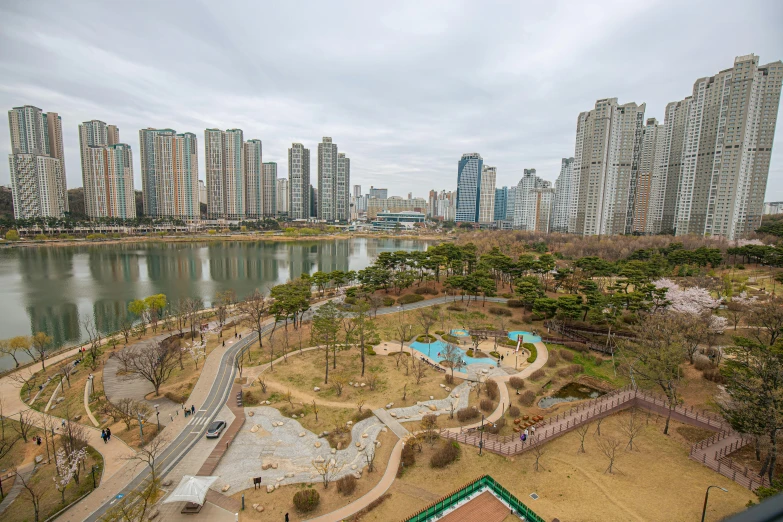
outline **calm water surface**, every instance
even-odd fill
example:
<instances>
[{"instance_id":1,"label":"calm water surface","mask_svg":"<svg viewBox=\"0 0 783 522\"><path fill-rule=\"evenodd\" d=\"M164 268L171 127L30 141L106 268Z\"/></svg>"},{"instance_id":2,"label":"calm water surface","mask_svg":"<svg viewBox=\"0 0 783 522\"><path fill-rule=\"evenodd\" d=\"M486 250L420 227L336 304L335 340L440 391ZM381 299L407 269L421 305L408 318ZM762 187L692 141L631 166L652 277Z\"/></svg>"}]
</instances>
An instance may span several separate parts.
<instances>
[{"instance_id":1,"label":"calm water surface","mask_svg":"<svg viewBox=\"0 0 783 522\"><path fill-rule=\"evenodd\" d=\"M278 242L133 243L128 244L0 249L0 339L44 330L53 337L57 346L79 343L84 337L82 322L93 321L103 333L117 330L118 318L127 313L127 303L134 299L160 293L166 294L170 302L186 297L201 297L208 305L218 292L233 288L240 298L256 288L266 293L272 286L283 283L306 272L361 269L371 264L380 252L427 249L427 242L411 240L358 238L350 240ZM12 367L13 359L0 357L0 370Z\"/></svg>"}]
</instances>

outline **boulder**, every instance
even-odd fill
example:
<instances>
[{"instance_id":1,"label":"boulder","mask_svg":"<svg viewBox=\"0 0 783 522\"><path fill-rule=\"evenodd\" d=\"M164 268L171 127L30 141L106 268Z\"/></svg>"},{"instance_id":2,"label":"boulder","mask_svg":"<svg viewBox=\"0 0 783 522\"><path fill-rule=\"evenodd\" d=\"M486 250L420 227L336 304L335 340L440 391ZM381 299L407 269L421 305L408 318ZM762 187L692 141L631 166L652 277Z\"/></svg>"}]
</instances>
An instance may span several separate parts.
<instances>
[{"instance_id":1,"label":"boulder","mask_svg":"<svg viewBox=\"0 0 783 522\"><path fill-rule=\"evenodd\" d=\"M325 462L325 458L320 455L318 455L314 460L314 462L318 463L322 463Z\"/></svg>"},{"instance_id":2,"label":"boulder","mask_svg":"<svg viewBox=\"0 0 783 522\"><path fill-rule=\"evenodd\" d=\"M225 492L229 490L230 489L230 485L228 483L221 488L222 493L223 492Z\"/></svg>"},{"instance_id":3,"label":"boulder","mask_svg":"<svg viewBox=\"0 0 783 522\"><path fill-rule=\"evenodd\" d=\"M262 470L266 471L272 467L272 464L270 463L263 463L262 466Z\"/></svg>"},{"instance_id":4,"label":"boulder","mask_svg":"<svg viewBox=\"0 0 783 522\"><path fill-rule=\"evenodd\" d=\"M432 405L429 405L429 409L432 411L436 411L437 409L437 408L434 404L430 404Z\"/></svg>"},{"instance_id":5,"label":"boulder","mask_svg":"<svg viewBox=\"0 0 783 522\"><path fill-rule=\"evenodd\" d=\"M296 414L292 414L291 416L294 420L295 418L296 420L297 416Z\"/></svg>"},{"instance_id":6,"label":"boulder","mask_svg":"<svg viewBox=\"0 0 783 522\"><path fill-rule=\"evenodd\" d=\"M161 482L161 485L165 487L171 486L173 484L173 480L169 478L167 478Z\"/></svg>"},{"instance_id":7,"label":"boulder","mask_svg":"<svg viewBox=\"0 0 783 522\"><path fill-rule=\"evenodd\" d=\"M320 387L317 387L317 386L313 388L314 393L315 392L319 392L320 391Z\"/></svg>"},{"instance_id":8,"label":"boulder","mask_svg":"<svg viewBox=\"0 0 783 522\"><path fill-rule=\"evenodd\" d=\"M381 445L381 441L376 440L375 443L376 447L378 447L378 449Z\"/></svg>"},{"instance_id":9,"label":"boulder","mask_svg":"<svg viewBox=\"0 0 783 522\"><path fill-rule=\"evenodd\" d=\"M264 511L264 507L260 505L256 504L255 506L254 504L254 509L258 512L262 512Z\"/></svg>"},{"instance_id":10,"label":"boulder","mask_svg":"<svg viewBox=\"0 0 783 522\"><path fill-rule=\"evenodd\" d=\"M365 387L367 385L365 383L361 383L360 385L361 387Z\"/></svg>"},{"instance_id":11,"label":"boulder","mask_svg":"<svg viewBox=\"0 0 783 522\"><path fill-rule=\"evenodd\" d=\"M272 403L268 400L266 400L265 403L266 405L270 405Z\"/></svg>"},{"instance_id":12,"label":"boulder","mask_svg":"<svg viewBox=\"0 0 783 522\"><path fill-rule=\"evenodd\" d=\"M56 403L58 404L64 401L66 399L63 397L59 397L56 399Z\"/></svg>"},{"instance_id":13,"label":"boulder","mask_svg":"<svg viewBox=\"0 0 783 522\"><path fill-rule=\"evenodd\" d=\"M274 488L275 490L279 489L280 485L281 484L277 483L275 485L274 483Z\"/></svg>"},{"instance_id":14,"label":"boulder","mask_svg":"<svg viewBox=\"0 0 783 522\"><path fill-rule=\"evenodd\" d=\"M368 436L368 434L367 433L363 433L361 437L363 438L367 438Z\"/></svg>"},{"instance_id":15,"label":"boulder","mask_svg":"<svg viewBox=\"0 0 783 522\"><path fill-rule=\"evenodd\" d=\"M450 392L451 390L451 388L449 387L445 387L445 391Z\"/></svg>"},{"instance_id":16,"label":"boulder","mask_svg":"<svg viewBox=\"0 0 783 522\"><path fill-rule=\"evenodd\" d=\"M260 428L259 425L253 425L250 430L252 433L256 433Z\"/></svg>"},{"instance_id":17,"label":"boulder","mask_svg":"<svg viewBox=\"0 0 783 522\"><path fill-rule=\"evenodd\" d=\"M346 424L347 426L351 426L353 423L353 421L347 421Z\"/></svg>"},{"instance_id":18,"label":"boulder","mask_svg":"<svg viewBox=\"0 0 783 522\"><path fill-rule=\"evenodd\" d=\"M338 442L336 450L337 448L337 450L341 450L343 449L343 445L342 442Z\"/></svg>"},{"instance_id":19,"label":"boulder","mask_svg":"<svg viewBox=\"0 0 783 522\"><path fill-rule=\"evenodd\" d=\"M40 464L43 460L43 456L41 455L37 455L35 458L35 462L36 464Z\"/></svg>"},{"instance_id":20,"label":"boulder","mask_svg":"<svg viewBox=\"0 0 783 522\"><path fill-rule=\"evenodd\" d=\"M353 381L349 381L348 385L351 386L353 386L354 382L353 384Z\"/></svg>"},{"instance_id":21,"label":"boulder","mask_svg":"<svg viewBox=\"0 0 783 522\"><path fill-rule=\"evenodd\" d=\"M248 414L248 416L253 417L255 412L253 411L249 411Z\"/></svg>"},{"instance_id":22,"label":"boulder","mask_svg":"<svg viewBox=\"0 0 783 522\"><path fill-rule=\"evenodd\" d=\"M389 415L394 418L398 417L396 416L398 415L394 412L390 412Z\"/></svg>"},{"instance_id":23,"label":"boulder","mask_svg":"<svg viewBox=\"0 0 783 522\"><path fill-rule=\"evenodd\" d=\"M284 480L284 477L279 477L275 479L276 482L280 482Z\"/></svg>"},{"instance_id":24,"label":"boulder","mask_svg":"<svg viewBox=\"0 0 783 522\"><path fill-rule=\"evenodd\" d=\"M331 449L331 454L336 454L336 451L338 451L334 448Z\"/></svg>"},{"instance_id":25,"label":"boulder","mask_svg":"<svg viewBox=\"0 0 783 522\"><path fill-rule=\"evenodd\" d=\"M314 444L315 449L316 448L320 448L322 444L320 441L316 441Z\"/></svg>"},{"instance_id":26,"label":"boulder","mask_svg":"<svg viewBox=\"0 0 783 522\"><path fill-rule=\"evenodd\" d=\"M276 462L274 463L272 463L272 469L278 469L278 463Z\"/></svg>"},{"instance_id":27,"label":"boulder","mask_svg":"<svg viewBox=\"0 0 783 522\"><path fill-rule=\"evenodd\" d=\"M360 447L361 447L361 443L360 442L356 442L355 445L357 448Z\"/></svg>"},{"instance_id":28,"label":"boulder","mask_svg":"<svg viewBox=\"0 0 783 522\"><path fill-rule=\"evenodd\" d=\"M81 415L77 415L72 418L74 419L72 420L77 421L81 420L82 416Z\"/></svg>"},{"instance_id":29,"label":"boulder","mask_svg":"<svg viewBox=\"0 0 783 522\"><path fill-rule=\"evenodd\" d=\"M388 432L388 428L385 426L384 426L381 431L384 433L387 433Z\"/></svg>"},{"instance_id":30,"label":"boulder","mask_svg":"<svg viewBox=\"0 0 783 522\"><path fill-rule=\"evenodd\" d=\"M441 382L440 386L441 388L445 388L445 384L442 384Z\"/></svg>"},{"instance_id":31,"label":"boulder","mask_svg":"<svg viewBox=\"0 0 783 522\"><path fill-rule=\"evenodd\" d=\"M299 435L299 437L303 437L307 434L304 432L300 432Z\"/></svg>"},{"instance_id":32,"label":"boulder","mask_svg":"<svg viewBox=\"0 0 783 522\"><path fill-rule=\"evenodd\" d=\"M431 400L434 400L434 396L429 396L430 401Z\"/></svg>"},{"instance_id":33,"label":"boulder","mask_svg":"<svg viewBox=\"0 0 783 522\"><path fill-rule=\"evenodd\" d=\"M266 489L268 494L269 493L274 492L275 488L274 486L270 484L271 485L267 485Z\"/></svg>"},{"instance_id":34,"label":"boulder","mask_svg":"<svg viewBox=\"0 0 783 522\"><path fill-rule=\"evenodd\" d=\"M361 478L361 471L357 471L353 473L354 478L359 479Z\"/></svg>"},{"instance_id":35,"label":"boulder","mask_svg":"<svg viewBox=\"0 0 783 522\"><path fill-rule=\"evenodd\" d=\"M393 407L394 403L392 402L393 403L389 403L384 407L387 409L391 409Z\"/></svg>"},{"instance_id":36,"label":"boulder","mask_svg":"<svg viewBox=\"0 0 783 522\"><path fill-rule=\"evenodd\" d=\"M454 396L455 398L459 398L460 397L459 393L455 393Z\"/></svg>"}]
</instances>

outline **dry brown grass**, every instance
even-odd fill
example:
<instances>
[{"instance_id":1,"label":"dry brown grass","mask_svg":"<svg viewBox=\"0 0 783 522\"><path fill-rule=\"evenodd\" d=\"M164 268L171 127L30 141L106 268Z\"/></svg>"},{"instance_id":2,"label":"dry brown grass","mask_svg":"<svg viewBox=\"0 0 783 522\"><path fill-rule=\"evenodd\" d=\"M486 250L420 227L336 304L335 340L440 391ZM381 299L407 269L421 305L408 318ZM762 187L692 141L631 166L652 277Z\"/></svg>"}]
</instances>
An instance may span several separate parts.
<instances>
[{"instance_id":1,"label":"dry brown grass","mask_svg":"<svg viewBox=\"0 0 783 522\"><path fill-rule=\"evenodd\" d=\"M656 424L653 418L638 439L641 451L621 451L616 462L617 472L611 475L603 473L608 464L597 448L592 427L585 443L586 454L577 454L579 442L577 433L570 433L547 444L541 460L542 472L533 471L533 456L530 452L510 459L488 453L479 458L477 448L463 445L460 460L443 470L434 470L427 466L430 449L426 444L415 465L390 487L391 498L363 519L369 521L399 520L431 503L431 499L447 494L483 474L489 474L546 520L557 518L565 521L648 520L653 521L696 520L700 517L705 485L716 484L728 489L729 493L711 496L708 511L708 519L716 520L741 510L755 495L715 472L688 459L688 450L675 440L662 434L663 419ZM623 439L619 415L606 418L601 428L603 434ZM529 498L529 494L535 492L541 497L535 501Z\"/></svg>"}]
</instances>

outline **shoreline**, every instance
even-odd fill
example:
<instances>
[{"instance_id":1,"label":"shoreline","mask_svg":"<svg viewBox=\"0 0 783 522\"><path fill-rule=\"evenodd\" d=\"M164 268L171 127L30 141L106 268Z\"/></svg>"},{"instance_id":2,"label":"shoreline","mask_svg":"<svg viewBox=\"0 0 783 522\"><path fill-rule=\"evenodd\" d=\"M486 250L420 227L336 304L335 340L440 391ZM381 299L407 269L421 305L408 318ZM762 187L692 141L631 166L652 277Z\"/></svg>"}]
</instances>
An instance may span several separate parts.
<instances>
[{"instance_id":1,"label":"shoreline","mask_svg":"<svg viewBox=\"0 0 783 522\"><path fill-rule=\"evenodd\" d=\"M217 234L213 235L205 234L181 236L180 235L152 236L141 235L118 238L98 239L64 239L8 241L0 245L3 249L45 247L68 247L90 245L112 245L128 243L192 243L238 241L243 242L273 242L345 240L357 238L394 239L424 241L444 241L448 239L444 236L424 235L400 235L361 233L354 233L326 234L315 236L287 236L280 234L273 235L246 233L244 234Z\"/></svg>"}]
</instances>

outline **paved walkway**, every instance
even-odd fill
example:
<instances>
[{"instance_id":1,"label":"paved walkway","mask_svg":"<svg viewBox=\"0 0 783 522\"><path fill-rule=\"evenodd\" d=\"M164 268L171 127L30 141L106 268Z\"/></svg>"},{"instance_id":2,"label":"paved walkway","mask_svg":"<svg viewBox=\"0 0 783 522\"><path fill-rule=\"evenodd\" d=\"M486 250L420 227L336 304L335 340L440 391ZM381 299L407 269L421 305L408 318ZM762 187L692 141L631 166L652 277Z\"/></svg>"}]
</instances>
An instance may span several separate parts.
<instances>
[{"instance_id":1,"label":"paved walkway","mask_svg":"<svg viewBox=\"0 0 783 522\"><path fill-rule=\"evenodd\" d=\"M0 503L0 516L4 513L22 491L22 481L15 477L14 483L11 488L6 494L5 498ZM35 469L35 464L31 462L17 469L17 473L27 482Z\"/></svg>"},{"instance_id":2,"label":"paved walkway","mask_svg":"<svg viewBox=\"0 0 783 522\"><path fill-rule=\"evenodd\" d=\"M90 394L92 393L93 379L89 378L85 381L84 404L85 411L92 424L97 428L100 424L93 415L89 406L89 402Z\"/></svg>"},{"instance_id":3,"label":"paved walkway","mask_svg":"<svg viewBox=\"0 0 783 522\"><path fill-rule=\"evenodd\" d=\"M395 419L383 408L373 410L373 414L385 424L401 439L407 438L411 433Z\"/></svg>"}]
</instances>

